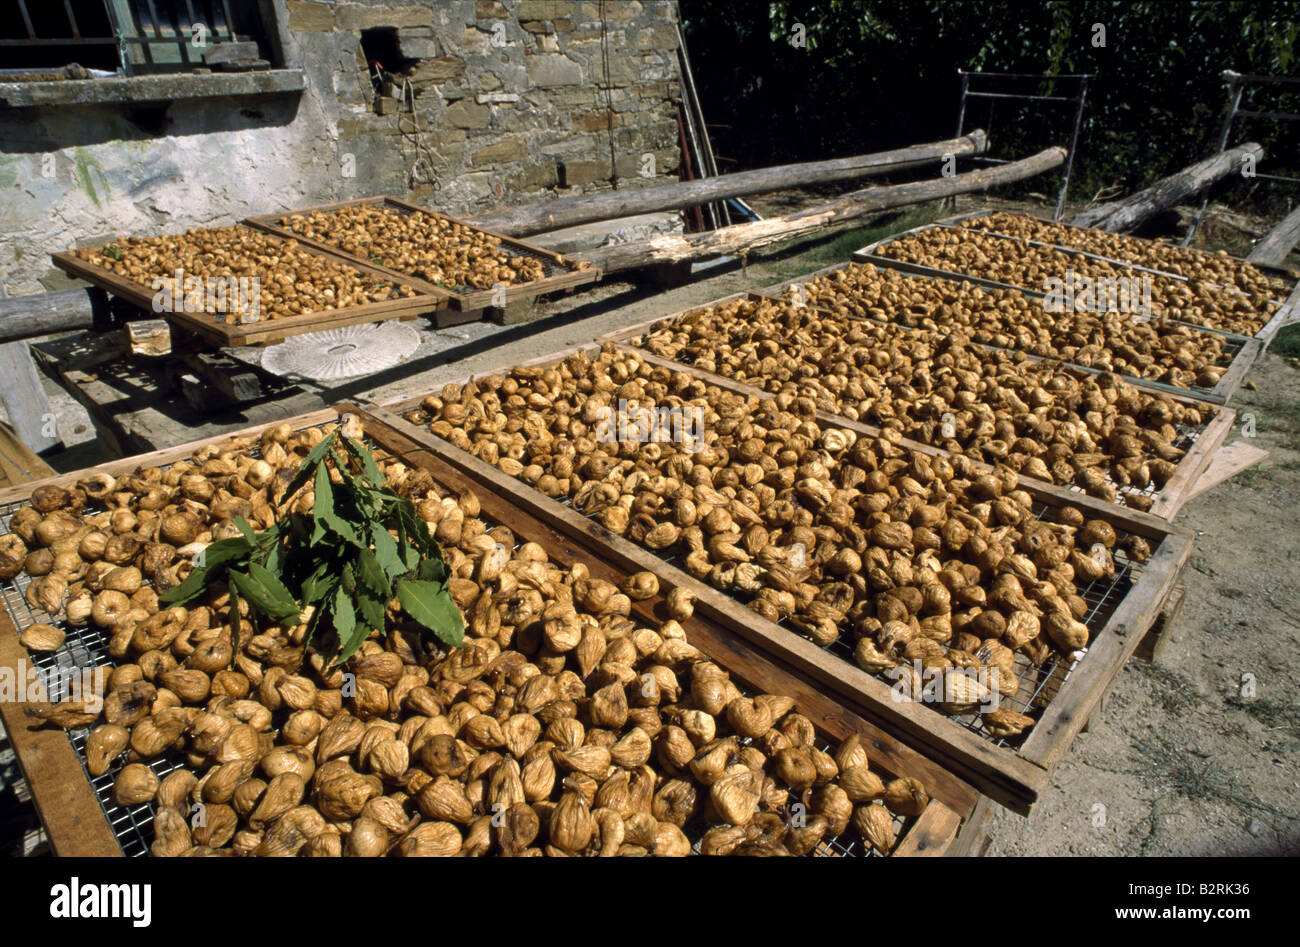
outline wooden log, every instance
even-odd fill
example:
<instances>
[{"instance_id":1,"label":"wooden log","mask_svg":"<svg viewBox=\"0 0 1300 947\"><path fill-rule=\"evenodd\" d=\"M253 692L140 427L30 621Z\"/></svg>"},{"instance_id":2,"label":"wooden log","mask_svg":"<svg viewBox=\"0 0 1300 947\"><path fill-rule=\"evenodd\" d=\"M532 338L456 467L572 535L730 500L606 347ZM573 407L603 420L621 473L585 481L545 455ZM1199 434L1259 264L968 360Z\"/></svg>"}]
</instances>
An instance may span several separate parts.
<instances>
[{"instance_id":1,"label":"wooden log","mask_svg":"<svg viewBox=\"0 0 1300 947\"><path fill-rule=\"evenodd\" d=\"M932 163L950 155L961 156L983 153L987 148L987 137L981 129L959 138L910 146L906 148L825 161L799 163L643 188L560 198L548 202L498 210L468 219L475 225L518 237L593 222L652 212L696 206L731 198L795 187L857 179Z\"/></svg>"},{"instance_id":2,"label":"wooden log","mask_svg":"<svg viewBox=\"0 0 1300 947\"><path fill-rule=\"evenodd\" d=\"M731 226L704 233L654 238L648 241L610 246L575 254L573 258L591 261L606 274L653 265L702 260L751 250L761 246L824 230L878 211L969 192L1024 179L1059 166L1065 161L1066 149L1053 147L1030 157L1004 165L948 177L855 191L828 203L807 208L786 216Z\"/></svg>"},{"instance_id":3,"label":"wooden log","mask_svg":"<svg viewBox=\"0 0 1300 947\"><path fill-rule=\"evenodd\" d=\"M1174 205L1203 190L1217 181L1242 170L1244 160L1248 155L1257 162L1263 158L1264 152L1260 144L1248 142L1231 149L1223 151L1156 182L1152 185L1121 200L1100 205L1076 215L1071 222L1074 226L1093 227L1110 232L1129 231L1161 211Z\"/></svg>"},{"instance_id":4,"label":"wooden log","mask_svg":"<svg viewBox=\"0 0 1300 947\"><path fill-rule=\"evenodd\" d=\"M1300 207L1290 213L1272 230L1258 242L1247 258L1249 262L1281 266L1287 256L1300 240Z\"/></svg>"},{"instance_id":5,"label":"wooden log","mask_svg":"<svg viewBox=\"0 0 1300 947\"><path fill-rule=\"evenodd\" d=\"M0 342L19 340L56 332L88 328L95 324L97 316L106 301L99 298L100 292L94 288L79 288L0 299Z\"/></svg>"}]
</instances>

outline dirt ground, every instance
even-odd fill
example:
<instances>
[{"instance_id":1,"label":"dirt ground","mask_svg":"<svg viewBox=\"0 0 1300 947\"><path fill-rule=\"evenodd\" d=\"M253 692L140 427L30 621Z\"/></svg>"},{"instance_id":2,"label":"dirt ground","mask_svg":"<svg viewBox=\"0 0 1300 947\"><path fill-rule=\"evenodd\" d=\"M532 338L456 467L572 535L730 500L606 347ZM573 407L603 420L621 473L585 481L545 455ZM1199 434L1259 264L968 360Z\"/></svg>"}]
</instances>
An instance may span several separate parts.
<instances>
[{"instance_id":1,"label":"dirt ground","mask_svg":"<svg viewBox=\"0 0 1300 947\"><path fill-rule=\"evenodd\" d=\"M1030 818L999 811L990 819L991 855L1271 855L1300 853L1300 676L1294 660L1300 641L1300 365L1299 345L1287 355L1268 352L1249 373L1256 390L1243 389L1234 400L1239 420L1228 441L1239 438L1246 414L1254 414L1254 444L1271 451L1267 461L1193 500L1176 520L1198 532L1192 558L1183 575L1185 606L1157 663L1133 659L1117 678L1106 706L1073 745ZM745 289L754 289L847 259L852 250L880 237L954 211L930 208L878 218L861 229L809 240L720 267L708 277L667 291L626 283L607 283L579 297L545 303L546 322L496 331L446 352L442 363L372 390L355 383L354 392L381 400L430 392L441 383L589 341L606 332ZM780 195L752 203L763 213L808 203L810 195ZM0 801L0 820L30 827L32 815L12 798ZM0 798L13 790L13 775L0 738ZM984 205L968 197L957 204L959 212Z\"/></svg>"}]
</instances>

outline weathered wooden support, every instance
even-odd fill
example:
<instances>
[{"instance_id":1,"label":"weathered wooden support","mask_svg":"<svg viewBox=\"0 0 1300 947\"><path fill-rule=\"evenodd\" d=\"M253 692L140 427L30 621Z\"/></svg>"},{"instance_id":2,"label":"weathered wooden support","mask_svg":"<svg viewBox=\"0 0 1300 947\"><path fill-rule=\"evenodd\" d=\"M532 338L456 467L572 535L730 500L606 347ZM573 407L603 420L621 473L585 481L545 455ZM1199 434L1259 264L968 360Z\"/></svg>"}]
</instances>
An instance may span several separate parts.
<instances>
[{"instance_id":1,"label":"weathered wooden support","mask_svg":"<svg viewBox=\"0 0 1300 947\"><path fill-rule=\"evenodd\" d=\"M1278 266L1282 265L1287 256L1300 240L1300 207L1290 213L1272 230L1258 242L1247 258L1251 262Z\"/></svg>"},{"instance_id":2,"label":"weathered wooden support","mask_svg":"<svg viewBox=\"0 0 1300 947\"><path fill-rule=\"evenodd\" d=\"M1100 205L1076 215L1071 222L1074 226L1093 227L1111 232L1131 230L1161 211L1181 202L1231 174L1240 173L1248 159L1256 163L1264 157L1263 147L1253 142L1249 142L1221 152L1159 180L1149 187L1120 200Z\"/></svg>"},{"instance_id":3,"label":"weathered wooden support","mask_svg":"<svg viewBox=\"0 0 1300 947\"><path fill-rule=\"evenodd\" d=\"M1064 148L1052 147L1030 157L1007 164L948 177L855 191L826 204L813 206L785 216L727 227L705 233L663 236L642 242L615 245L572 255L592 262L606 274L649 266L701 260L746 251L839 225L878 211L978 190L1027 178L1059 166L1067 157Z\"/></svg>"}]
</instances>

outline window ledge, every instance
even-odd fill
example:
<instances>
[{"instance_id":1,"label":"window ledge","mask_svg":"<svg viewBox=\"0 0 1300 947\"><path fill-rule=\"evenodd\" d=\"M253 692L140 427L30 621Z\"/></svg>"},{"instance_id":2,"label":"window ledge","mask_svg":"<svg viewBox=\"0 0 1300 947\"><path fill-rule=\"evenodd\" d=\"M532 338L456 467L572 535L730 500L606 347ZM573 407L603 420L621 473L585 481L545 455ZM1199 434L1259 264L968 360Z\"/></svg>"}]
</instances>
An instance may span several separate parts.
<instances>
[{"instance_id":1,"label":"window ledge","mask_svg":"<svg viewBox=\"0 0 1300 947\"><path fill-rule=\"evenodd\" d=\"M291 93L301 93L306 86L304 70L294 68L232 73L183 73L115 78L25 82L0 82L0 106L15 108L51 106L157 102L176 100Z\"/></svg>"}]
</instances>

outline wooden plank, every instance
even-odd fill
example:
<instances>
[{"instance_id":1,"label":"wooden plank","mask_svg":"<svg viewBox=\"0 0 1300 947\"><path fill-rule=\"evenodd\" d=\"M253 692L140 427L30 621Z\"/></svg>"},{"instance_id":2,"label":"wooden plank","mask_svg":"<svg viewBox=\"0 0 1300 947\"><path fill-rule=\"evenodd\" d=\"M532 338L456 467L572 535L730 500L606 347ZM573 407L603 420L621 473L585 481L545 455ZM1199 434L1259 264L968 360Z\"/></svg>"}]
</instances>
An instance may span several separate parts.
<instances>
[{"instance_id":1,"label":"wooden plank","mask_svg":"<svg viewBox=\"0 0 1300 947\"><path fill-rule=\"evenodd\" d=\"M0 716L26 780L33 800L56 855L63 857L120 857L122 852L65 730L34 726L34 720L26 714L29 709L47 709L48 701L17 702L0 700ZM31 664L27 651L18 640L19 634L7 610L0 606L0 672L25 681Z\"/></svg>"},{"instance_id":2,"label":"wooden plank","mask_svg":"<svg viewBox=\"0 0 1300 947\"><path fill-rule=\"evenodd\" d=\"M1235 411L1224 408L1197 437L1191 448L1180 460L1174 473L1158 493L1150 511L1154 515L1172 520L1180 509L1194 494L1189 492L1223 444L1230 431L1236 416Z\"/></svg>"},{"instance_id":3,"label":"wooden plank","mask_svg":"<svg viewBox=\"0 0 1300 947\"><path fill-rule=\"evenodd\" d=\"M988 822L993 812L994 803L987 797L982 796L970 814L964 821L947 853L948 857L983 857L992 841L988 828Z\"/></svg>"},{"instance_id":4,"label":"wooden plank","mask_svg":"<svg viewBox=\"0 0 1300 947\"><path fill-rule=\"evenodd\" d=\"M1231 444L1220 447L1214 454L1199 477L1191 483L1185 502L1196 497L1242 472L1260 463L1268 457L1270 452L1254 446L1243 440L1238 440Z\"/></svg>"},{"instance_id":5,"label":"wooden plank","mask_svg":"<svg viewBox=\"0 0 1300 947\"><path fill-rule=\"evenodd\" d=\"M875 764L896 775L913 775L925 783L931 796L961 811L969 811L978 797L971 786L868 721L856 715L811 684L779 666L773 659L722 625L698 615L681 622L691 642L751 687L798 698L801 713L811 718L827 736L839 742L855 732L861 736ZM405 463L428 470L435 480L457 491L473 491L478 497L485 517L509 525L518 537L538 542L558 562L568 565L581 560L595 576L619 583L630 571L594 554L588 546L544 521L519 502L515 482L490 483L464 472L430 449L425 435L383 411L364 406L342 405L334 408L339 411L355 410L377 443L394 452ZM666 614L665 597L674 586L673 577L665 572L659 595L632 604L635 611L645 621L658 625Z\"/></svg>"},{"instance_id":6,"label":"wooden plank","mask_svg":"<svg viewBox=\"0 0 1300 947\"><path fill-rule=\"evenodd\" d=\"M1134 588L1112 613L1104 628L1093 639L1084 658L1069 676L1027 737L1021 748L1021 756L1050 770L1058 763L1142 638L1156 620L1191 553L1192 535L1182 530L1169 534L1154 550Z\"/></svg>"},{"instance_id":7,"label":"wooden plank","mask_svg":"<svg viewBox=\"0 0 1300 947\"><path fill-rule=\"evenodd\" d=\"M8 424L0 423L0 489L33 481L53 475L55 471L45 462L20 441Z\"/></svg>"},{"instance_id":8,"label":"wooden plank","mask_svg":"<svg viewBox=\"0 0 1300 947\"><path fill-rule=\"evenodd\" d=\"M0 343L0 378L5 379L0 389L0 399L4 402L10 422L20 440L34 452L39 453L62 445L54 428L54 416L26 342Z\"/></svg>"},{"instance_id":9,"label":"wooden plank","mask_svg":"<svg viewBox=\"0 0 1300 947\"><path fill-rule=\"evenodd\" d=\"M1172 630L1181 612L1186 590L1184 585L1176 585L1168 597L1162 610L1150 629L1142 638L1134 653L1135 657L1150 662L1157 661L1165 646L1172 637Z\"/></svg>"},{"instance_id":10,"label":"wooden plank","mask_svg":"<svg viewBox=\"0 0 1300 947\"><path fill-rule=\"evenodd\" d=\"M577 267L575 262L559 253L471 224L466 221L389 196L376 196L352 201L337 202L274 214L252 216L245 219L244 224L285 239L293 239L306 246L339 260L355 264L376 265L325 241L300 236L280 222L285 217L297 214L326 213L357 205L370 204L398 209L406 213L419 213L454 222L466 228L495 237L518 254L541 258L552 267L562 271L540 279L504 287L505 304L536 297L541 294L587 284L599 280L601 273L598 267ZM502 302L496 290L456 289L440 285L394 268L377 266L382 272L448 301L453 308L469 312L489 308Z\"/></svg>"},{"instance_id":11,"label":"wooden plank","mask_svg":"<svg viewBox=\"0 0 1300 947\"><path fill-rule=\"evenodd\" d=\"M962 820L960 815L938 802L931 801L922 812L916 823L899 843L892 854L896 857L932 857L946 855L954 842Z\"/></svg>"},{"instance_id":12,"label":"wooden plank","mask_svg":"<svg viewBox=\"0 0 1300 947\"><path fill-rule=\"evenodd\" d=\"M721 624L757 646L780 654L793 669L831 688L869 718L883 722L908 738L919 738L924 745L944 754L937 760L978 785L1010 806L1026 809L1046 782L1047 773L944 718L939 712L919 702L901 701L888 683L831 654L809 640L763 618L731 597L667 563L655 554L604 528L601 524L545 496L490 465L417 427L385 408L368 408L371 413L479 483L507 494L532 515L576 541L601 550L602 558L627 571L649 570L666 577L672 585L686 588L696 595L696 611Z\"/></svg>"}]
</instances>

